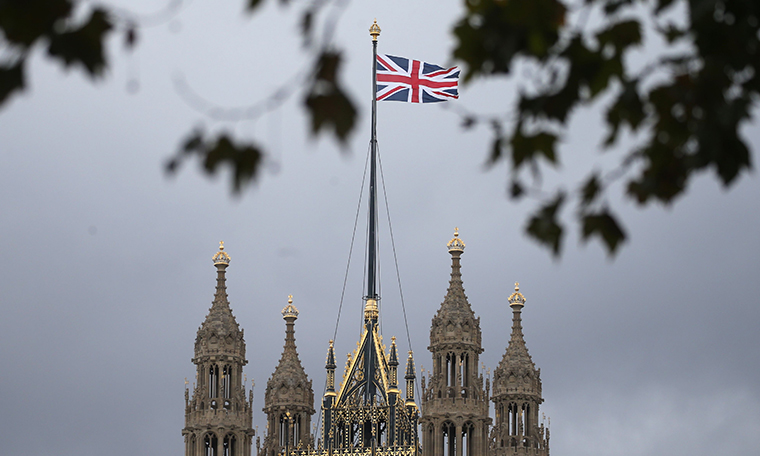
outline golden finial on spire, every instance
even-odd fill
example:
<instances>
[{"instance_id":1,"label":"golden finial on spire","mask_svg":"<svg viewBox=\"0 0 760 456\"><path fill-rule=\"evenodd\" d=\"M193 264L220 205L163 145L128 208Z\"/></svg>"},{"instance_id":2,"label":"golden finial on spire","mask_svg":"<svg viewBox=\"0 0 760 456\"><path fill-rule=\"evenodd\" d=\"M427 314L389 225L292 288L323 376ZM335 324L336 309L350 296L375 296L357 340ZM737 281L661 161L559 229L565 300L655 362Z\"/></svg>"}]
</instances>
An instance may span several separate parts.
<instances>
[{"instance_id":1,"label":"golden finial on spire","mask_svg":"<svg viewBox=\"0 0 760 456\"><path fill-rule=\"evenodd\" d=\"M377 21L375 18L373 25L369 28L369 32L372 37L372 41L377 41L377 39L380 34L381 30L379 26L377 25Z\"/></svg>"},{"instance_id":2,"label":"golden finial on spire","mask_svg":"<svg viewBox=\"0 0 760 456\"><path fill-rule=\"evenodd\" d=\"M293 304L293 298L292 294L288 296L288 305L282 310L282 314L284 319L293 318L297 318L299 313L297 309Z\"/></svg>"},{"instance_id":3,"label":"golden finial on spire","mask_svg":"<svg viewBox=\"0 0 760 456\"><path fill-rule=\"evenodd\" d=\"M378 304L376 299L370 299L372 298L366 300L364 315L365 315L365 319L377 319L379 314Z\"/></svg>"},{"instance_id":4,"label":"golden finial on spire","mask_svg":"<svg viewBox=\"0 0 760 456\"><path fill-rule=\"evenodd\" d=\"M523 307L526 301L526 300L522 293L520 293L519 288L519 283L515 282L514 292L509 296L508 301L510 306L518 306Z\"/></svg>"},{"instance_id":5,"label":"golden finial on spire","mask_svg":"<svg viewBox=\"0 0 760 456\"><path fill-rule=\"evenodd\" d=\"M455 252L463 252L465 247L465 243L459 238L458 227L455 228L454 236L447 244L448 249L450 253Z\"/></svg>"},{"instance_id":6,"label":"golden finial on spire","mask_svg":"<svg viewBox=\"0 0 760 456\"><path fill-rule=\"evenodd\" d=\"M215 265L219 265L221 264L228 265L230 261L230 257L224 250L224 242L220 241L219 247L219 251L212 257Z\"/></svg>"}]
</instances>

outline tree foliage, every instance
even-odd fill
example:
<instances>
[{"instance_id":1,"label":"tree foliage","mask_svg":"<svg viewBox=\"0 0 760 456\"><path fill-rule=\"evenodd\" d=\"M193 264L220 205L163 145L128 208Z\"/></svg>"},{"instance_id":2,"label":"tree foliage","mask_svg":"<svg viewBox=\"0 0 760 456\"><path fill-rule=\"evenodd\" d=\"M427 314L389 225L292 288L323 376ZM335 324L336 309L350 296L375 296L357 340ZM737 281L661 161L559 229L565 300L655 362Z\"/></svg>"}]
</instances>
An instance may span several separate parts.
<instances>
[{"instance_id":1,"label":"tree foliage","mask_svg":"<svg viewBox=\"0 0 760 456\"><path fill-rule=\"evenodd\" d=\"M487 162L509 161L510 169L509 196L514 199L538 197L537 209L527 220L526 233L559 256L565 231L560 213L568 203L575 206L581 240L599 239L611 255L617 252L627 235L608 204L606 190L615 182L623 182L624 194L640 205L672 202L684 193L692 176L701 171L711 172L726 187L751 167L751 153L739 129L749 121L760 95L760 2L753 0L582 0L573 3L553 0L464 0L464 13L452 27L456 43L452 57L465 65L464 82L475 85L479 79L511 74L517 65L531 65L537 75L522 84L516 103L502 109L513 114L509 120L466 114L462 122L465 129L484 123L494 133ZM32 49L44 48L52 61L80 69L92 79L101 76L108 64L102 48L112 31L120 29L128 46L136 44L136 24L103 7L91 7L83 19L73 18L76 0L0 0L0 26L6 58L0 61L0 107L15 93L27 89L25 64ZM337 20L323 12L328 0L300 6L301 35L315 58L302 83L305 90L304 106L310 117L313 134L325 132L344 142L355 126L356 109L340 83L340 52L329 38ZM604 174L594 170L575 188L561 188L549 193L535 191L543 167L559 163L561 139L575 111L607 99L603 104L605 137L598 150L612 150L619 156L618 167ZM236 140L225 134L209 141L201 131L192 131L166 167L173 173L185 158L198 155L211 175L224 163L233 168L232 191L239 192L257 176L264 151L247 140ZM661 43L645 65L633 65L629 55L646 42ZM314 38L315 23L321 18L328 35L320 41ZM244 8L255 15L264 0L245 0ZM635 138L632 146L621 146L621 134Z\"/></svg>"}]
</instances>

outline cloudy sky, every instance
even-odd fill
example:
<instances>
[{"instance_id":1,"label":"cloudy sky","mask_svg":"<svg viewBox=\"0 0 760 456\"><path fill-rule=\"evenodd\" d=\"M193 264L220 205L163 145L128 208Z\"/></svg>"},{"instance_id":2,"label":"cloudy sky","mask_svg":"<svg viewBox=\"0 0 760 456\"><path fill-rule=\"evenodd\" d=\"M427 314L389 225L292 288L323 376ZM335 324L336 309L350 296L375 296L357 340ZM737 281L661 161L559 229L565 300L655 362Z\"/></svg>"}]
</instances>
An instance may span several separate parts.
<instances>
[{"instance_id":1,"label":"cloudy sky","mask_svg":"<svg viewBox=\"0 0 760 456\"><path fill-rule=\"evenodd\" d=\"M279 359L285 330L280 312L291 293L301 313L295 327L300 356L319 396L323 388L325 353L336 323L369 137L371 44L366 30L376 16L381 27L380 51L446 64L453 43L449 31L459 11L459 1L350 3L339 23L334 41L345 51L345 83L360 108L359 128L343 152L329 138L311 139L301 107L303 92L298 92L280 109L253 121L216 122L191 109L171 84L179 75L200 95L222 106L250 106L271 93L309 61L296 35L296 15L272 1L252 18L241 13L243 1L225 3L195 0L170 19L141 30L137 51L126 54L118 38L107 49L112 66L106 78L93 85L77 71L67 72L38 54L29 67L29 90L0 110L0 309L0 427L3 431L2 455L182 455L184 380L194 378L193 340L214 296L215 270L210 259L222 239L231 257L227 288L236 318L245 329L249 363L244 372L255 381L256 410L263 406L263 387ZM541 410L551 417L551 453L566 456L758 454L760 422L760 305L760 184L754 171L726 191L708 174L692 181L687 196L671 207L637 208L614 187L609 199L626 224L630 240L612 261L597 244L581 245L576 228L570 228L563 257L555 261L521 232L534 201L511 203L505 196L507 167L484 168L490 134L486 129L461 130L459 117L441 107L385 103L379 106L379 142L400 274L417 366L430 367L427 328L446 291L451 261L445 247L456 225L468 247L463 257L463 279L473 309L481 318L485 367L494 369L506 348L511 317L506 299L517 280L527 299L523 320L528 348L542 372L545 402ZM191 162L170 179L162 168L185 134L197 125L254 139L271 153L258 185L237 198L231 196L226 175L207 180ZM546 174L546 184L571 184L591 169L609 167L614 161L598 152L602 134L598 109L577 113L561 146L561 167ZM352 350L359 333L365 215L361 215L337 341L339 357ZM406 340L387 220L381 219L383 334ZM463 89L459 106L484 113L503 112L518 86L507 80L481 81ZM759 162L760 127L755 123L742 131ZM147 14L160 10L162 2L129 1L132 11ZM253 421L263 435L264 414L257 412Z\"/></svg>"}]
</instances>

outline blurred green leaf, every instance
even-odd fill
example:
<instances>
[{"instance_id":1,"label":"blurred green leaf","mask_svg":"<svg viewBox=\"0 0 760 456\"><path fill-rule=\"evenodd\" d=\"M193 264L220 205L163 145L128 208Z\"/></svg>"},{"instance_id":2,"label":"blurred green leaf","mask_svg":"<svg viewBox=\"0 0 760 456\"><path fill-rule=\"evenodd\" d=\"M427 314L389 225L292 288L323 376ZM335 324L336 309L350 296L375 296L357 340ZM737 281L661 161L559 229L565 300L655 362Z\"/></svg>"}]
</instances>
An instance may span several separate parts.
<instances>
[{"instance_id":1,"label":"blurred green leaf","mask_svg":"<svg viewBox=\"0 0 760 456\"><path fill-rule=\"evenodd\" d=\"M619 247L625 240L626 236L615 218L608 211L604 210L594 214L584 214L582 217L583 230L582 235L583 240L586 241L593 236L597 236L604 244L609 254L614 255Z\"/></svg>"},{"instance_id":2,"label":"blurred green leaf","mask_svg":"<svg viewBox=\"0 0 760 456\"><path fill-rule=\"evenodd\" d=\"M30 47L37 39L54 33L54 28L56 24L70 17L73 9L73 2L69 0L1 0L0 5L0 30L5 39L14 44Z\"/></svg>"},{"instance_id":3,"label":"blurred green leaf","mask_svg":"<svg viewBox=\"0 0 760 456\"><path fill-rule=\"evenodd\" d=\"M533 134L523 134L518 124L512 136L510 143L512 151L513 167L518 170L526 161L534 161L537 156L543 156L550 164L556 164L555 145L557 140L557 136L551 133L545 132L540 132Z\"/></svg>"},{"instance_id":4,"label":"blurred green leaf","mask_svg":"<svg viewBox=\"0 0 760 456\"><path fill-rule=\"evenodd\" d=\"M563 233L563 229L557 220L558 213L564 201L565 197L564 193L559 193L553 200L547 203L531 216L526 227L526 233L541 244L551 249L554 256L558 257L561 251L561 245Z\"/></svg>"},{"instance_id":5,"label":"blurred green leaf","mask_svg":"<svg viewBox=\"0 0 760 456\"><path fill-rule=\"evenodd\" d=\"M255 10L263 4L263 0L247 0L247 9L249 13L254 11Z\"/></svg>"},{"instance_id":6,"label":"blurred green leaf","mask_svg":"<svg viewBox=\"0 0 760 456\"><path fill-rule=\"evenodd\" d=\"M646 117L644 110L644 104L637 89L637 80L625 82L621 91L618 95L614 103L607 109L606 116L606 121L609 127L609 132L604 142L605 147L611 147L617 138L620 126L627 124L633 131L637 130Z\"/></svg>"},{"instance_id":7,"label":"blurred green leaf","mask_svg":"<svg viewBox=\"0 0 760 456\"><path fill-rule=\"evenodd\" d=\"M24 60L22 59L12 66L4 66L0 65L0 106L16 91L20 91L24 89L24 73L23 68Z\"/></svg>"},{"instance_id":8,"label":"blurred green leaf","mask_svg":"<svg viewBox=\"0 0 760 456\"><path fill-rule=\"evenodd\" d=\"M214 139L205 139L202 130L194 129L183 142L177 155L168 161L166 165L166 171L170 174L176 173L182 161L191 156L197 156L201 161L205 172L210 175L216 174L219 169L227 165L232 171L232 187L233 193L238 194L253 180L257 178L263 158L263 151L252 143L237 143L226 133L221 133Z\"/></svg>"},{"instance_id":9,"label":"blurred green leaf","mask_svg":"<svg viewBox=\"0 0 760 456\"><path fill-rule=\"evenodd\" d=\"M556 0L507 1L499 0L465 1L467 9L465 15L455 26L454 33L457 39L456 47L453 52L454 57L466 63L467 68L463 74L465 82L478 75L505 74L510 72L513 58L518 55L531 56L541 59L548 57L550 48L557 43L560 28L565 22L566 7Z\"/></svg>"},{"instance_id":10,"label":"blurred green leaf","mask_svg":"<svg viewBox=\"0 0 760 456\"><path fill-rule=\"evenodd\" d=\"M615 23L597 34L596 37L600 48L610 45L615 47L616 53L621 54L626 49L634 45L640 45L642 40L641 29L641 25L638 20L632 19Z\"/></svg>"},{"instance_id":11,"label":"blurred green leaf","mask_svg":"<svg viewBox=\"0 0 760 456\"><path fill-rule=\"evenodd\" d=\"M337 76L340 63L340 54L333 52L324 52L320 57L315 76L306 98L305 103L311 117L312 134L317 134L323 129L332 129L336 136L341 142L345 143L354 125L356 116L356 109L337 81Z\"/></svg>"},{"instance_id":12,"label":"blurred green leaf","mask_svg":"<svg viewBox=\"0 0 760 456\"><path fill-rule=\"evenodd\" d=\"M92 77L101 75L106 65L106 61L103 51L103 43L108 32L112 29L112 25L104 9L96 8L92 12L88 20L79 28L50 36L50 42L47 53L52 57L61 59L67 67L74 64L81 64Z\"/></svg>"},{"instance_id":13,"label":"blurred green leaf","mask_svg":"<svg viewBox=\"0 0 760 456\"><path fill-rule=\"evenodd\" d=\"M583 186L581 190L581 196L582 194L581 203L584 205L588 205L592 203L596 198L599 194L602 189L600 183L599 179L597 174L594 174L588 178L586 182Z\"/></svg>"}]
</instances>

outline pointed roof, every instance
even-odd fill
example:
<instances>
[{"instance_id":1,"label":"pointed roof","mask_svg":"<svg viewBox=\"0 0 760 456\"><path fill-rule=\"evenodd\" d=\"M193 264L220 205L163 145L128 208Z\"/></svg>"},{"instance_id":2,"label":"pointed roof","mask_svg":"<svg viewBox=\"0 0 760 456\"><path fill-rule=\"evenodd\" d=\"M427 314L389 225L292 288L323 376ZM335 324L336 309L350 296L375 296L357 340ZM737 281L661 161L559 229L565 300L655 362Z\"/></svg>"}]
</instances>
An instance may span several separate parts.
<instances>
[{"instance_id":1,"label":"pointed roof","mask_svg":"<svg viewBox=\"0 0 760 456\"><path fill-rule=\"evenodd\" d=\"M221 350L231 354L238 354L244 357L245 347L243 340L243 332L240 328L232 312L226 291L226 269L229 265L230 257L224 250L224 243L220 242L219 250L212 258L217 270L216 289L212 304L206 317L197 332L195 351L197 356L217 354Z\"/></svg>"},{"instance_id":2,"label":"pointed roof","mask_svg":"<svg viewBox=\"0 0 760 456\"><path fill-rule=\"evenodd\" d=\"M525 303L525 298L519 291L519 283L515 283L515 291L509 298L510 307L512 307L513 311L512 330L509 344L498 368L523 368L535 370L535 366L529 353L525 342L521 324L521 310Z\"/></svg>"},{"instance_id":3,"label":"pointed roof","mask_svg":"<svg viewBox=\"0 0 760 456\"><path fill-rule=\"evenodd\" d=\"M527 301L519 289L519 283L515 283L515 291L510 296L508 300L513 311L512 330L509 344L501 361L494 372L494 396L504 392L519 390L527 392L541 393L540 372L536 367L529 353L525 342L521 324L521 311Z\"/></svg>"},{"instance_id":4,"label":"pointed roof","mask_svg":"<svg viewBox=\"0 0 760 456\"><path fill-rule=\"evenodd\" d=\"M464 290L461 271L461 257L465 248L465 244L459 237L458 228L454 231L454 236L447 244L448 250L452 257L451 274L446 296L432 321L431 336L431 344L452 338L447 327L452 326L456 332L460 330L471 332L475 329L474 334L468 337L470 342L480 345L480 333L479 320L472 309ZM437 341L432 340L434 336L440 336Z\"/></svg>"},{"instance_id":5,"label":"pointed roof","mask_svg":"<svg viewBox=\"0 0 760 456\"><path fill-rule=\"evenodd\" d=\"M381 337L378 333L376 320L365 319L366 324L360 340L357 344L357 348L352 354L348 354L346 369L337 398L337 405L356 404L370 405L376 401L380 403L388 403L388 391L390 387L389 370L389 362L384 350ZM368 376L367 372L375 373Z\"/></svg>"},{"instance_id":6,"label":"pointed roof","mask_svg":"<svg viewBox=\"0 0 760 456\"><path fill-rule=\"evenodd\" d=\"M290 295L287 306L282 311L283 318L286 323L286 330L285 341L282 354L278 364L268 382L268 385L276 386L283 383L289 386L295 386L300 383L304 384L308 383L308 377L303 367L298 354L295 339L294 323L298 316L298 310L292 303L292 295Z\"/></svg>"},{"instance_id":7,"label":"pointed roof","mask_svg":"<svg viewBox=\"0 0 760 456\"><path fill-rule=\"evenodd\" d=\"M299 312L293 304L292 295L289 295L288 304L281 312L286 323L286 330L285 341L282 354L278 364L268 381L265 396L265 410L276 405L295 405L304 406L313 411L313 392L310 381L301 363L296 346L294 324ZM276 394L283 389L288 390L283 394Z\"/></svg>"},{"instance_id":8,"label":"pointed roof","mask_svg":"<svg viewBox=\"0 0 760 456\"><path fill-rule=\"evenodd\" d=\"M213 332L219 335L225 335L239 332L240 328L231 310L226 291L226 270L230 261L230 257L224 250L223 240L220 244L219 250L212 258L217 269L217 282L215 295L210 309L201 327L201 331L208 331Z\"/></svg>"}]
</instances>

